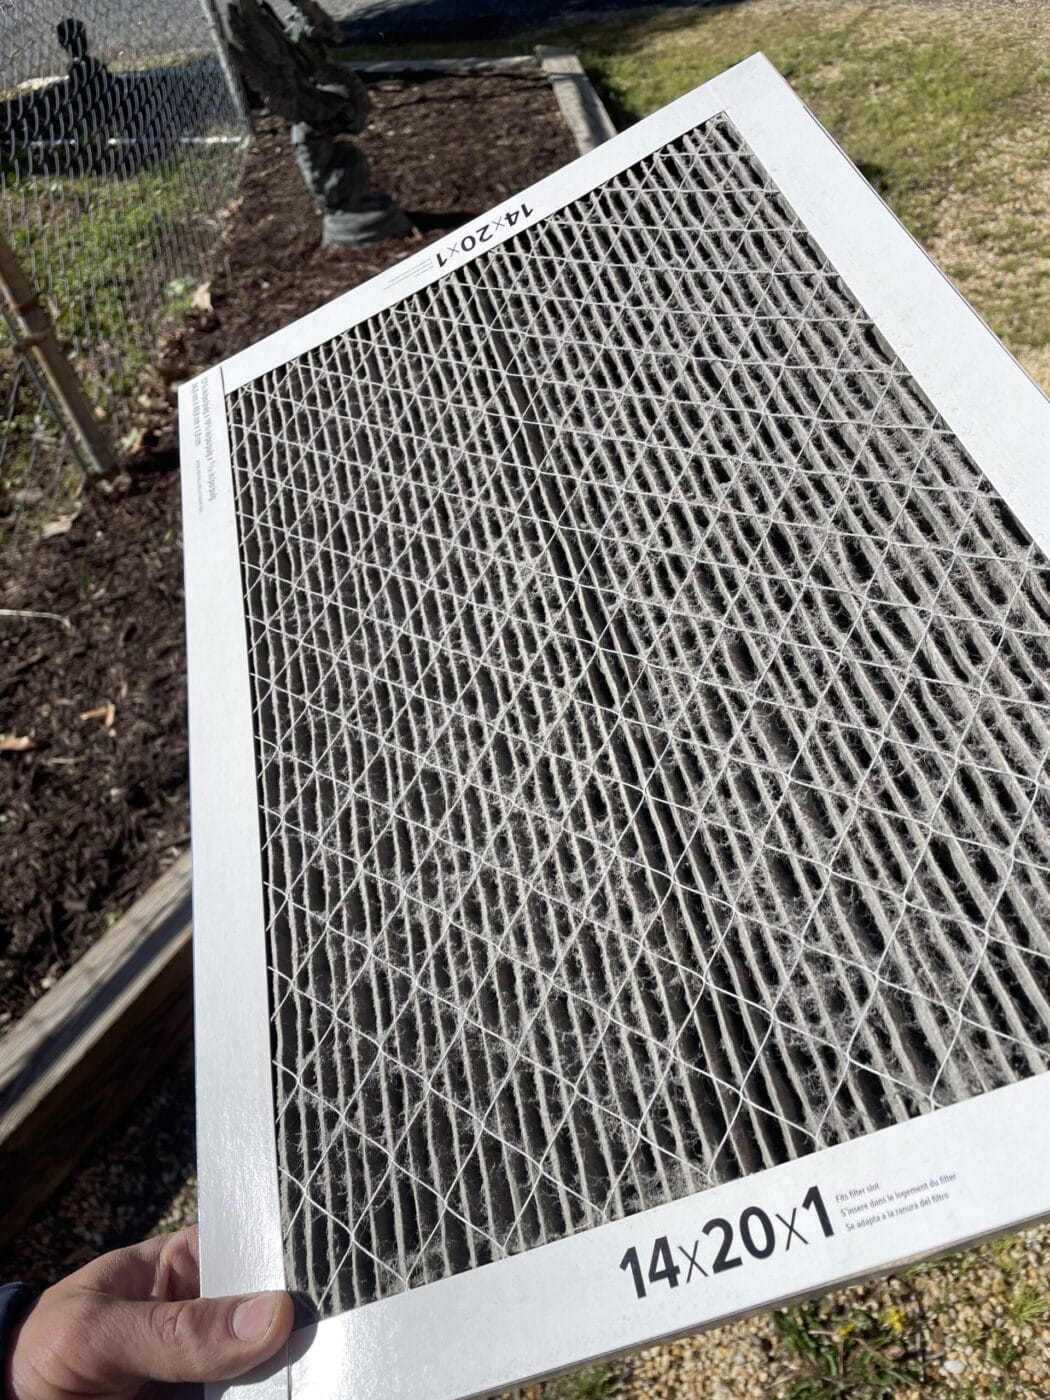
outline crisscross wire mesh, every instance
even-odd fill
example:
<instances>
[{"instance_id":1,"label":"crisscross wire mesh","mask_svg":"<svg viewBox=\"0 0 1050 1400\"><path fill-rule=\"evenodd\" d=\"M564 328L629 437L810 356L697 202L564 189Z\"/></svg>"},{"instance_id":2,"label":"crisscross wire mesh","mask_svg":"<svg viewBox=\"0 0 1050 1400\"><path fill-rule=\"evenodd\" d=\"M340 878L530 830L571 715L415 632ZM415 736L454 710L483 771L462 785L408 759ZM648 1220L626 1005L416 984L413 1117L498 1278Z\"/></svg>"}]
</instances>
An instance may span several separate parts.
<instances>
[{"instance_id":1,"label":"crisscross wire mesh","mask_svg":"<svg viewBox=\"0 0 1050 1400\"><path fill-rule=\"evenodd\" d=\"M43 518L52 519L70 476L83 471L75 438L49 396L48 387L42 373L31 356L15 353L21 332L4 299L0 295L0 363L5 371L0 383L3 398L0 422L0 481L21 483L8 491L6 515L0 528L0 558L11 557L17 552L31 508Z\"/></svg>"},{"instance_id":2,"label":"crisscross wire mesh","mask_svg":"<svg viewBox=\"0 0 1050 1400\"><path fill-rule=\"evenodd\" d=\"M228 397L253 686L272 993L276 1122L288 1279L330 1315L932 1110L1047 1068L1050 1057L1050 696L1050 602L1046 561L893 354L728 120L712 120L473 262Z\"/></svg>"},{"instance_id":3,"label":"crisscross wire mesh","mask_svg":"<svg viewBox=\"0 0 1050 1400\"><path fill-rule=\"evenodd\" d=\"M96 409L109 420L115 444L130 431L134 392L169 316L186 308L208 269L239 175L248 124L223 51L210 0L148 0L144 5L123 0L0 0L0 190L4 233L51 315L56 330ZM39 425L55 416L36 393L26 397L27 368L18 365L12 339L0 324L0 369L17 406L0 425L4 466L0 486L0 513L17 517L24 502L50 490L51 478L79 471L59 437L52 438L44 471Z\"/></svg>"}]
</instances>

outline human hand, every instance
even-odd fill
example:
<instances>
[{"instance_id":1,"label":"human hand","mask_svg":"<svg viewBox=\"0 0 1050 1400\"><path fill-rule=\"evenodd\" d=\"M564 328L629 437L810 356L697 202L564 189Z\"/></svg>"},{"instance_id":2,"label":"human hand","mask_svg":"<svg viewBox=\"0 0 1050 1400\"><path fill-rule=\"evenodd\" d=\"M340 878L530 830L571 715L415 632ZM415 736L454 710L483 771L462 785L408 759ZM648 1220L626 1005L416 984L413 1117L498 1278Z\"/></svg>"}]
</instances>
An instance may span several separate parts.
<instances>
[{"instance_id":1,"label":"human hand","mask_svg":"<svg viewBox=\"0 0 1050 1400\"><path fill-rule=\"evenodd\" d=\"M87 1397L132 1400L151 1382L199 1382L231 1379L272 1357L289 1336L295 1313L290 1295L282 1292L201 1300L197 1230L195 1225L176 1234L161 1236L102 1256L45 1291L14 1332L4 1372L7 1400L83 1400Z\"/></svg>"}]
</instances>

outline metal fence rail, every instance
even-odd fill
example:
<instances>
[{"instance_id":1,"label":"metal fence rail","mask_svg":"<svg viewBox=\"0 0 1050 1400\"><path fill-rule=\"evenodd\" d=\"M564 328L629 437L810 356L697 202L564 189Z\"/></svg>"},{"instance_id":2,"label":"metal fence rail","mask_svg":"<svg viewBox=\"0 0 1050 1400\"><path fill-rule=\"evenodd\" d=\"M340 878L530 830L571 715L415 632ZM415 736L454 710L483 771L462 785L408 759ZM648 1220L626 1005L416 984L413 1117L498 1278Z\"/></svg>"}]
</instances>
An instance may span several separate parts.
<instances>
[{"instance_id":1,"label":"metal fence rail","mask_svg":"<svg viewBox=\"0 0 1050 1400\"><path fill-rule=\"evenodd\" d=\"M14 552L23 538L26 519L32 513L51 520L63 485L87 469L88 464L79 451L75 435L50 396L44 374L33 356L17 353L14 347L19 343L21 328L0 296L0 493L0 558Z\"/></svg>"},{"instance_id":2,"label":"metal fence rail","mask_svg":"<svg viewBox=\"0 0 1050 1400\"><path fill-rule=\"evenodd\" d=\"M244 106L228 66L211 0L0 0L0 228L39 296L90 402L115 444L128 441L134 392L164 323L187 306L204 278L235 190L248 129ZM5 410L0 426L0 524L10 548L13 524L25 505L81 469L76 454L70 455L68 433L48 425L63 416L58 405L43 402L53 392L25 365L8 315L0 323L0 370Z\"/></svg>"}]
</instances>

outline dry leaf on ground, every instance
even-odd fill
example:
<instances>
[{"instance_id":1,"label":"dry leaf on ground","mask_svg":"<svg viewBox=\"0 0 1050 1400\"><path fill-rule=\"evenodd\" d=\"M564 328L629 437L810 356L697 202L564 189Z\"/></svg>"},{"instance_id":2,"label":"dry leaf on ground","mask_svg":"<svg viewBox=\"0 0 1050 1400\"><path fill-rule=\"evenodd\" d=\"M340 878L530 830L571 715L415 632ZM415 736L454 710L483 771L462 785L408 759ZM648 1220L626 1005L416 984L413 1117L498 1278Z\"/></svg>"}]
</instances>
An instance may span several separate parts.
<instances>
[{"instance_id":1,"label":"dry leaf on ground","mask_svg":"<svg viewBox=\"0 0 1050 1400\"><path fill-rule=\"evenodd\" d=\"M70 530L75 519L75 515L63 515L44 525L41 532L41 538L47 539L67 534Z\"/></svg>"}]
</instances>

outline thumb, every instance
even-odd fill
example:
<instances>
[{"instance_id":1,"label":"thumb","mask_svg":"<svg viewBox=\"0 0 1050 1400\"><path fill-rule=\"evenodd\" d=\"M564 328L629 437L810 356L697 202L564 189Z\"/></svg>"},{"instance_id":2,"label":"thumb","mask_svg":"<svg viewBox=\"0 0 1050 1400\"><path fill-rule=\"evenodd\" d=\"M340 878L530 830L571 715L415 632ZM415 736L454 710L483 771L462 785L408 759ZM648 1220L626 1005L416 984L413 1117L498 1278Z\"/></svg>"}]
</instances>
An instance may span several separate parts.
<instances>
[{"instance_id":1,"label":"thumb","mask_svg":"<svg viewBox=\"0 0 1050 1400\"><path fill-rule=\"evenodd\" d=\"M232 1379L271 1358L289 1337L294 1321L294 1304L286 1292L267 1292L249 1296L167 1302L128 1302L114 1299L100 1330L106 1339L109 1367L132 1383L150 1380L165 1382L204 1382Z\"/></svg>"}]
</instances>

